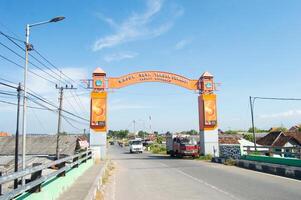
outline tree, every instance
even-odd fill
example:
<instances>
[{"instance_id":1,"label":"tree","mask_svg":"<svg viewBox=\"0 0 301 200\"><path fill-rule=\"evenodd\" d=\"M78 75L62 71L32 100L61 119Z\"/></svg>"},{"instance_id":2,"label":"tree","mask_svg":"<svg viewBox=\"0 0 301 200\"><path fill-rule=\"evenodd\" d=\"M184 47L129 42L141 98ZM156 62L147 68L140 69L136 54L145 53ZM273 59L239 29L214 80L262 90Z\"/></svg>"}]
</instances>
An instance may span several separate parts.
<instances>
[{"instance_id":1,"label":"tree","mask_svg":"<svg viewBox=\"0 0 301 200\"><path fill-rule=\"evenodd\" d=\"M120 139L126 138L128 136L129 132L128 130L120 130L116 131L110 130L108 132L108 137L114 137Z\"/></svg>"},{"instance_id":2,"label":"tree","mask_svg":"<svg viewBox=\"0 0 301 200\"><path fill-rule=\"evenodd\" d=\"M254 142L254 138L252 134L245 134L244 133L243 138L249 141Z\"/></svg>"},{"instance_id":3,"label":"tree","mask_svg":"<svg viewBox=\"0 0 301 200\"><path fill-rule=\"evenodd\" d=\"M274 128L278 131L280 131L285 132L289 130L285 127L281 126L282 127L278 127Z\"/></svg>"},{"instance_id":4,"label":"tree","mask_svg":"<svg viewBox=\"0 0 301 200\"><path fill-rule=\"evenodd\" d=\"M256 127L254 127L255 133L269 132L267 131L269 130L259 129ZM253 129L251 126L248 130L249 133L253 133Z\"/></svg>"},{"instance_id":5,"label":"tree","mask_svg":"<svg viewBox=\"0 0 301 200\"><path fill-rule=\"evenodd\" d=\"M232 130L228 130L223 133L225 134L238 134L238 131Z\"/></svg>"},{"instance_id":6,"label":"tree","mask_svg":"<svg viewBox=\"0 0 301 200\"><path fill-rule=\"evenodd\" d=\"M138 133L138 135L140 138L144 138L147 134L148 136L148 133L144 131L140 130Z\"/></svg>"}]
</instances>

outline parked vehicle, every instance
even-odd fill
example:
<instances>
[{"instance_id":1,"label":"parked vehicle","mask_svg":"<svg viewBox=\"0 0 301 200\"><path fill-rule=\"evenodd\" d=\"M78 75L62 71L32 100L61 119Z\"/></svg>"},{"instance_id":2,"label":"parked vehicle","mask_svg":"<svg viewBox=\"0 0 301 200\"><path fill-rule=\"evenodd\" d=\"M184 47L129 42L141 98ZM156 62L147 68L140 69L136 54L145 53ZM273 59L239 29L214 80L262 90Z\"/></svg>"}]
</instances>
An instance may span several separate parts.
<instances>
[{"instance_id":1,"label":"parked vehicle","mask_svg":"<svg viewBox=\"0 0 301 200\"><path fill-rule=\"evenodd\" d=\"M110 146L111 145L114 145L115 144L114 141L109 141Z\"/></svg>"},{"instance_id":2,"label":"parked vehicle","mask_svg":"<svg viewBox=\"0 0 301 200\"><path fill-rule=\"evenodd\" d=\"M143 153L143 147L142 140L140 138L136 138L138 139L129 140L129 145L130 153L134 153L135 152L139 153Z\"/></svg>"},{"instance_id":3,"label":"parked vehicle","mask_svg":"<svg viewBox=\"0 0 301 200\"><path fill-rule=\"evenodd\" d=\"M166 144L167 154L168 154L173 157L176 156L180 157L187 156L195 157L199 157L200 148L195 138L192 137L188 135L179 135L167 134L166 137Z\"/></svg>"}]
</instances>

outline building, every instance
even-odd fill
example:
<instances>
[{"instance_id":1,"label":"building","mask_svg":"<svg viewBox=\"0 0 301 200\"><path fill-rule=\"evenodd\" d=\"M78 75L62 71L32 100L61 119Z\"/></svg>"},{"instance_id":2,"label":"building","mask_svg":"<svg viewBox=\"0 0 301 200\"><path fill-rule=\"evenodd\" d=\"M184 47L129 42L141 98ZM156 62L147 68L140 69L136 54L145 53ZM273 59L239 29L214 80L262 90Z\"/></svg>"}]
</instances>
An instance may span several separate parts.
<instances>
[{"instance_id":1,"label":"building","mask_svg":"<svg viewBox=\"0 0 301 200\"><path fill-rule=\"evenodd\" d=\"M6 132L2 132L1 130L0 135L0 137L5 137L10 136L10 134Z\"/></svg>"},{"instance_id":2,"label":"building","mask_svg":"<svg viewBox=\"0 0 301 200\"><path fill-rule=\"evenodd\" d=\"M264 145L262 146L281 147L292 147L301 146L301 132L290 132L276 131L272 131L267 135L257 140L257 144Z\"/></svg>"},{"instance_id":3,"label":"building","mask_svg":"<svg viewBox=\"0 0 301 200\"><path fill-rule=\"evenodd\" d=\"M57 135L27 135L26 140L26 166L32 166L33 163L46 163L51 161L55 159L56 153L56 147ZM14 169L15 140L15 136L9 136L5 137L0 137L0 171L4 173L12 172ZM60 154L60 158L72 155L79 151L84 150L89 146L86 136L72 135L61 135L59 140ZM22 139L20 136L19 141L19 168L21 168L22 160L21 156L22 152Z\"/></svg>"}]
</instances>

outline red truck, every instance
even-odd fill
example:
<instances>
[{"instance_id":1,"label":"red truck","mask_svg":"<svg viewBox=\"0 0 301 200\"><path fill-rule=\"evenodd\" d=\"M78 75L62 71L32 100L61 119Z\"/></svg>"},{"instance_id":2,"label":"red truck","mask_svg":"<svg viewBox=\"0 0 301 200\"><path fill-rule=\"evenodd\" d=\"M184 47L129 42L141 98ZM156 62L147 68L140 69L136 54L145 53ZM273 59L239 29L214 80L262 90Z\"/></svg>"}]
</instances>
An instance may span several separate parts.
<instances>
[{"instance_id":1,"label":"red truck","mask_svg":"<svg viewBox=\"0 0 301 200\"><path fill-rule=\"evenodd\" d=\"M197 142L196 138L193 137L188 135L179 135L167 134L166 137L166 144L167 154L168 154L173 157L176 156L181 157L186 156L190 156L194 158L197 157L199 157L200 148Z\"/></svg>"}]
</instances>

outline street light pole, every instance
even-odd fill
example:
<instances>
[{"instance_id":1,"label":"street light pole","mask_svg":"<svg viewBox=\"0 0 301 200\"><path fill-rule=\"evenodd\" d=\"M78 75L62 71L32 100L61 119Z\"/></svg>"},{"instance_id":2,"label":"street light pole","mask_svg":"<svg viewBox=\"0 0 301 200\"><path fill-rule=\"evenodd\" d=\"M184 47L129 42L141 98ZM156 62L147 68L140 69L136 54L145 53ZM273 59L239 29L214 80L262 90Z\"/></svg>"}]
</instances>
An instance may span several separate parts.
<instances>
[{"instance_id":1,"label":"street light pole","mask_svg":"<svg viewBox=\"0 0 301 200\"><path fill-rule=\"evenodd\" d=\"M24 74L23 93L23 104L22 123L22 169L24 170L26 167L26 138L27 118L26 114L27 108L27 82L28 64L28 52L30 49L29 38L30 30L30 26L28 23L26 26L26 34L25 53L25 63ZM22 185L26 184L25 183L25 179L23 177L22 181Z\"/></svg>"},{"instance_id":2,"label":"street light pole","mask_svg":"<svg viewBox=\"0 0 301 200\"><path fill-rule=\"evenodd\" d=\"M49 23L56 22L63 20L66 17L56 17L47 21L40 22L32 24L27 24L26 27L26 34L25 53L25 62L24 73L23 92L23 104L22 123L22 169L24 170L26 167L26 143L27 123L27 81L28 65L28 61L29 51L33 49L31 44L29 43L30 29L31 27ZM23 177L22 179L22 185L26 184L25 183L25 179Z\"/></svg>"}]
</instances>

